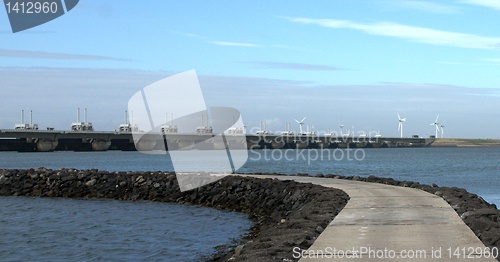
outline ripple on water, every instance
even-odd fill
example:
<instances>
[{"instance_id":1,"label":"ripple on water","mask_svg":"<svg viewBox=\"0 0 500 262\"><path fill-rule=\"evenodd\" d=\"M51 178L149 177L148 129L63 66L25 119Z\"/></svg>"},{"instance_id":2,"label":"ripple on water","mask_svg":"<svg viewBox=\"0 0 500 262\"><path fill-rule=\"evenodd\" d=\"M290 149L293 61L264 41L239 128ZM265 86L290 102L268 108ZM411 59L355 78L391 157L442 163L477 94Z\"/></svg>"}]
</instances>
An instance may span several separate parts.
<instances>
[{"instance_id":1,"label":"ripple on water","mask_svg":"<svg viewBox=\"0 0 500 262\"><path fill-rule=\"evenodd\" d=\"M1 208L0 213L0 252L3 261L24 261L28 260L59 261L77 260L108 261L150 260L155 261L181 261L198 260L211 254L215 251L214 247L218 245L231 244L232 239L239 239L252 225L245 215L237 213L227 212L204 208L154 202L126 202L111 200L82 200L54 198L0 197Z\"/></svg>"}]
</instances>

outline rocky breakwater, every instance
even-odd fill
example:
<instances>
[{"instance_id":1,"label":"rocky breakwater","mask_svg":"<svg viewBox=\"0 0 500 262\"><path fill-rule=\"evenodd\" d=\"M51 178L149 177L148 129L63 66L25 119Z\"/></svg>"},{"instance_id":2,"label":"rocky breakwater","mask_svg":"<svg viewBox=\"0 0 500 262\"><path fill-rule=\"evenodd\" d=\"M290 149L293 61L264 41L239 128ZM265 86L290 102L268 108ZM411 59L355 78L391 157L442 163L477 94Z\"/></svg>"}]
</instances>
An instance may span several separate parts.
<instances>
[{"instance_id":1,"label":"rocky breakwater","mask_svg":"<svg viewBox=\"0 0 500 262\"><path fill-rule=\"evenodd\" d=\"M334 218L347 203L348 197L343 191L314 185L288 181L231 176L197 189L181 193L174 173L156 172L110 172L95 170L81 170L69 169L53 170L40 168L26 170L0 170L0 195L7 196L66 197L75 198L107 198L123 200L146 200L198 205L226 210L246 213L255 223L250 232L240 242L231 247L218 247L219 251L210 258L211 261L242 261L247 260L258 261L277 260L294 261L292 249L298 247L306 250L323 230Z\"/></svg>"}]
</instances>

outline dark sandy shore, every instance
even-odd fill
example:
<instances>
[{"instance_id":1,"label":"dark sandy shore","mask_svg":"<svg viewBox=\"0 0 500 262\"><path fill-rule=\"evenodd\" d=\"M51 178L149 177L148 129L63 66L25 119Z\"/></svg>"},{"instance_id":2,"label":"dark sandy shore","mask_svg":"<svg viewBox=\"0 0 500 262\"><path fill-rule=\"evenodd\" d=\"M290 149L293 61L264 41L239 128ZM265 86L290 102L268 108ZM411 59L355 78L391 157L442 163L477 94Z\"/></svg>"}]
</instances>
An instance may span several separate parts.
<instances>
[{"instance_id":1,"label":"dark sandy shore","mask_svg":"<svg viewBox=\"0 0 500 262\"><path fill-rule=\"evenodd\" d=\"M345 206L349 198L343 191L290 181L248 178L239 176L229 176L201 188L181 193L174 174L162 172L110 172L95 170L79 170L69 169L53 170L41 168L25 170L0 170L0 195L7 196L67 197L74 198L106 198L124 200L146 200L198 205L248 214L255 224L250 231L240 242L230 247L217 247L218 251L208 261L268 261L272 260L285 261L294 261L292 249L298 247L306 250L323 230ZM417 188L441 196L452 206L465 222L487 246L500 248L500 212L495 205L489 204L481 198L462 189L423 185L415 182L401 181L385 178L370 177L366 178L354 177L344 177L333 175L319 175L325 177L373 182Z\"/></svg>"}]
</instances>

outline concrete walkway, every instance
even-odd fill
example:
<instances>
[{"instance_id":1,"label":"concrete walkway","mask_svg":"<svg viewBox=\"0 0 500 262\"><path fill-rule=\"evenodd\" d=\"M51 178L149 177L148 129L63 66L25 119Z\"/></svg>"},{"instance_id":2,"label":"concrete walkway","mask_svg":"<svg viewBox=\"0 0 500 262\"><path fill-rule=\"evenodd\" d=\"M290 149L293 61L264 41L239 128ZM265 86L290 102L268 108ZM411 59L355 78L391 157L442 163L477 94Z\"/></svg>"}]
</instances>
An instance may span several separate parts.
<instances>
[{"instance_id":1,"label":"concrete walkway","mask_svg":"<svg viewBox=\"0 0 500 262\"><path fill-rule=\"evenodd\" d=\"M285 176L253 176L260 178L275 178L283 180L294 180L300 182L317 184L322 186L337 188L346 192L350 197L348 204L344 208L322 233L308 250L294 249L295 258L302 254L300 261L328 261L332 260L341 261L498 261L493 258L484 258L488 255L483 244L450 206L442 198L421 190L374 183L325 178Z\"/></svg>"}]
</instances>

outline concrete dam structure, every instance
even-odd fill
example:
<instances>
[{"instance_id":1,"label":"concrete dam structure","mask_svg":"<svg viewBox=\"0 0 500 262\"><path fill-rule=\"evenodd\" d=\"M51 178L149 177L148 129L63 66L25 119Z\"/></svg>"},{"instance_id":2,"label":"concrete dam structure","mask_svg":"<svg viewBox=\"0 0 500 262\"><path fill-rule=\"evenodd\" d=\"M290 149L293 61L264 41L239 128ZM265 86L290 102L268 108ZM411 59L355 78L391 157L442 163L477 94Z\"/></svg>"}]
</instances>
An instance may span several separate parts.
<instances>
[{"instance_id":1,"label":"concrete dam structure","mask_svg":"<svg viewBox=\"0 0 500 262\"><path fill-rule=\"evenodd\" d=\"M146 133L135 144L132 132L111 131L107 132L87 131L34 130L28 129L5 129L0 131L0 151L37 152L64 151L98 151L113 150L132 151L139 150L143 151L158 150L176 150L180 149L191 150L223 150L228 146L236 145L240 149L246 140L246 149L311 149L316 148L320 149L337 148L381 148L404 147L422 147L429 146L434 142L435 138L407 138L351 136L340 137L329 135L303 134L245 134L241 133L220 135L209 133L186 134L178 133Z\"/></svg>"}]
</instances>

